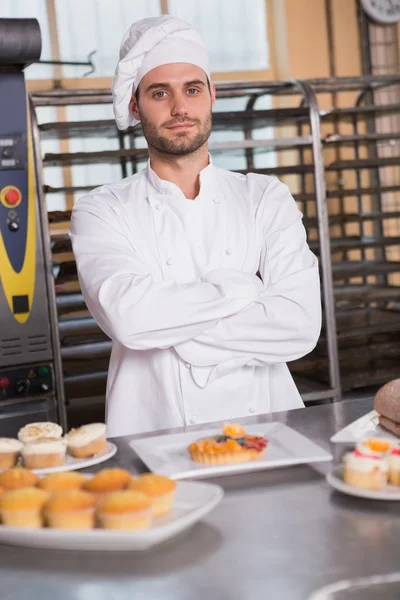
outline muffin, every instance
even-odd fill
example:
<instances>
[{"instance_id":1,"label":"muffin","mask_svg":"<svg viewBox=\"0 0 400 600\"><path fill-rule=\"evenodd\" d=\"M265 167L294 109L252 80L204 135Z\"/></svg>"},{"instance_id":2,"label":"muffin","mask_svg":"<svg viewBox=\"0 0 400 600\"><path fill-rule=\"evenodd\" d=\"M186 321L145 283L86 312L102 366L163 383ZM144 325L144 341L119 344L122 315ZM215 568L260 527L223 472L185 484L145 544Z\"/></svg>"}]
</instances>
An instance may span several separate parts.
<instances>
[{"instance_id":1,"label":"muffin","mask_svg":"<svg viewBox=\"0 0 400 600\"><path fill-rule=\"evenodd\" d=\"M225 424L222 435L216 435L212 437L197 440L190 445L188 449L192 460L203 464L214 465L219 465L234 464L256 460L263 455L267 444L267 440L260 436L253 436L247 435L244 429L239 424Z\"/></svg>"},{"instance_id":2,"label":"muffin","mask_svg":"<svg viewBox=\"0 0 400 600\"><path fill-rule=\"evenodd\" d=\"M32 487L28 487L21 489L15 489L10 491L6 491L0 498L0 510L2 517L3 525L28 528L39 528L43 526L43 522L42 509L49 496L48 492Z\"/></svg>"},{"instance_id":3,"label":"muffin","mask_svg":"<svg viewBox=\"0 0 400 600\"><path fill-rule=\"evenodd\" d=\"M98 508L97 515L100 523L103 528L110 529L145 529L150 527L152 516L151 499L147 495L140 492L129 490L124 490L111 494L101 502Z\"/></svg>"},{"instance_id":4,"label":"muffin","mask_svg":"<svg viewBox=\"0 0 400 600\"><path fill-rule=\"evenodd\" d=\"M22 449L21 454L24 466L31 469L39 469L56 467L61 466L65 463L66 447L66 443L64 439L60 438L52 438L46 437L44 438L40 438L32 442L26 443Z\"/></svg>"},{"instance_id":5,"label":"muffin","mask_svg":"<svg viewBox=\"0 0 400 600\"><path fill-rule=\"evenodd\" d=\"M20 451L23 447L23 443L17 439L1 437L0 440L0 469L8 469L14 467L17 463L19 457Z\"/></svg>"},{"instance_id":6,"label":"muffin","mask_svg":"<svg viewBox=\"0 0 400 600\"><path fill-rule=\"evenodd\" d=\"M4 488L6 491L9 490L19 489L29 487L33 487L37 485L39 479L38 475L29 470L22 467L14 467L16 468L9 469L0 473L0 487Z\"/></svg>"},{"instance_id":7,"label":"muffin","mask_svg":"<svg viewBox=\"0 0 400 600\"><path fill-rule=\"evenodd\" d=\"M343 469L343 478L346 483L352 486L369 490L376 491L383 490L387 483L388 477L388 466L387 461L383 458L361 453L357 448L355 451L348 453L344 456Z\"/></svg>"},{"instance_id":8,"label":"muffin","mask_svg":"<svg viewBox=\"0 0 400 600\"><path fill-rule=\"evenodd\" d=\"M86 491L94 494L99 501L103 499L108 495L114 492L123 490L126 488L132 477L128 471L120 468L106 468L98 472L90 479L86 479L82 487Z\"/></svg>"},{"instance_id":9,"label":"muffin","mask_svg":"<svg viewBox=\"0 0 400 600\"><path fill-rule=\"evenodd\" d=\"M25 444L32 442L40 438L61 438L63 433L62 429L58 424L51 422L38 422L29 424L20 429L18 433L18 439Z\"/></svg>"},{"instance_id":10,"label":"muffin","mask_svg":"<svg viewBox=\"0 0 400 600\"><path fill-rule=\"evenodd\" d=\"M387 460L389 471L389 483L396 486L400 486L400 449L397 445L397 447L391 449L389 456L388 455Z\"/></svg>"},{"instance_id":11,"label":"muffin","mask_svg":"<svg viewBox=\"0 0 400 600\"><path fill-rule=\"evenodd\" d=\"M67 472L51 473L39 481L38 486L40 488L52 492L56 492L76 490L81 488L86 479L85 475L73 471Z\"/></svg>"},{"instance_id":12,"label":"muffin","mask_svg":"<svg viewBox=\"0 0 400 600\"><path fill-rule=\"evenodd\" d=\"M67 444L68 452L73 456L77 458L87 458L106 450L107 446L106 433L106 425L102 423L91 423L72 430L65 436Z\"/></svg>"},{"instance_id":13,"label":"muffin","mask_svg":"<svg viewBox=\"0 0 400 600\"><path fill-rule=\"evenodd\" d=\"M58 492L52 495L44 507L44 514L47 525L52 528L69 529L93 529L95 522L95 509L96 499L92 494L79 490L68 490L70 491Z\"/></svg>"},{"instance_id":14,"label":"muffin","mask_svg":"<svg viewBox=\"0 0 400 600\"><path fill-rule=\"evenodd\" d=\"M147 473L131 480L128 485L128 489L145 493L151 499L153 516L160 516L168 513L171 509L175 497L176 487L176 482L166 477L157 474Z\"/></svg>"}]
</instances>

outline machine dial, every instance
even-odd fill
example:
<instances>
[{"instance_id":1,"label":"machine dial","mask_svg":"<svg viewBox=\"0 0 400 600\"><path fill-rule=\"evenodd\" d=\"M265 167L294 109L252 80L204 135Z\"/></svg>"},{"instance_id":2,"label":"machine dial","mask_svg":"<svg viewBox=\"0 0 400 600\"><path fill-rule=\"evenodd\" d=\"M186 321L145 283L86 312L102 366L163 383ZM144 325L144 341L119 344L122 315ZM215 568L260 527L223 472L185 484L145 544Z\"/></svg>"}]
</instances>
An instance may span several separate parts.
<instances>
[{"instance_id":1,"label":"machine dial","mask_svg":"<svg viewBox=\"0 0 400 600\"><path fill-rule=\"evenodd\" d=\"M29 391L30 387L30 383L29 379L21 379L16 381L15 386L15 391L19 394L25 394Z\"/></svg>"},{"instance_id":2,"label":"machine dial","mask_svg":"<svg viewBox=\"0 0 400 600\"><path fill-rule=\"evenodd\" d=\"M15 221L11 221L8 225L8 227L11 232L15 232L19 230L19 223Z\"/></svg>"}]
</instances>

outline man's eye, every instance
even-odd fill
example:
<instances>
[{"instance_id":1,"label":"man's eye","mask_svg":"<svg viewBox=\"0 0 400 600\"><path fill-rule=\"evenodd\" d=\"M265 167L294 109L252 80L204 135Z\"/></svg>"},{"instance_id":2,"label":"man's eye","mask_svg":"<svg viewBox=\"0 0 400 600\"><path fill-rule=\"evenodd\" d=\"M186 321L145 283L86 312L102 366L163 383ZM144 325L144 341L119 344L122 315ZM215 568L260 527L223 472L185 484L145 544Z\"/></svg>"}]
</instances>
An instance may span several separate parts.
<instances>
[{"instance_id":1,"label":"man's eye","mask_svg":"<svg viewBox=\"0 0 400 600\"><path fill-rule=\"evenodd\" d=\"M191 95L195 95L200 91L195 88L190 88L189 87L188 92Z\"/></svg>"},{"instance_id":2,"label":"man's eye","mask_svg":"<svg viewBox=\"0 0 400 600\"><path fill-rule=\"evenodd\" d=\"M160 98L164 97L165 91L159 91L154 94L154 97L159 98Z\"/></svg>"}]
</instances>

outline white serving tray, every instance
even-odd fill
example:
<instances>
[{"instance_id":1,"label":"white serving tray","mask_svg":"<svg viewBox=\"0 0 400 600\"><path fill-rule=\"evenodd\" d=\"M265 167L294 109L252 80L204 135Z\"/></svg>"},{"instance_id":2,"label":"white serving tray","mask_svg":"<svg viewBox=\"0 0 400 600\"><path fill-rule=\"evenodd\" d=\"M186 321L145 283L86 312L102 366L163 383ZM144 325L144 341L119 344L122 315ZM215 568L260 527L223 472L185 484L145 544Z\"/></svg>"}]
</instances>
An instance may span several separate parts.
<instances>
[{"instance_id":1,"label":"white serving tray","mask_svg":"<svg viewBox=\"0 0 400 600\"><path fill-rule=\"evenodd\" d=\"M195 478L207 478L269 469L305 463L312 463L332 460L332 455L321 447L294 430L283 424L275 422L246 426L246 433L263 436L269 441L263 456L257 460L239 464L213 466L200 464L193 461L188 452L188 446L197 439L220 434L222 430L209 429L196 432L154 436L131 441L130 445L150 470L174 479Z\"/></svg>"},{"instance_id":2,"label":"white serving tray","mask_svg":"<svg viewBox=\"0 0 400 600\"><path fill-rule=\"evenodd\" d=\"M339 443L356 444L356 443L367 439L372 436L377 437L383 437L389 439L398 439L395 435L381 427L379 424L379 414L374 409L365 415L354 421L344 428L339 431L331 437L330 441L333 443Z\"/></svg>"},{"instance_id":3,"label":"white serving tray","mask_svg":"<svg viewBox=\"0 0 400 600\"><path fill-rule=\"evenodd\" d=\"M198 482L177 482L176 497L173 509L169 514L154 519L150 528L145 530L130 531L108 530L103 529L83 530L49 529L51 528L33 529L10 527L0 525L0 543L18 546L37 548L69 550L100 551L141 551L149 549L178 535L193 525L213 509L221 500L223 496L223 491L221 487L213 484Z\"/></svg>"},{"instance_id":4,"label":"white serving tray","mask_svg":"<svg viewBox=\"0 0 400 600\"><path fill-rule=\"evenodd\" d=\"M108 440L107 444L107 448L103 451L89 458L76 458L68 454L66 455L65 464L60 466L40 469L30 469L34 472L40 475L46 475L52 473L69 471L83 469L107 461L117 453L117 446Z\"/></svg>"},{"instance_id":5,"label":"white serving tray","mask_svg":"<svg viewBox=\"0 0 400 600\"><path fill-rule=\"evenodd\" d=\"M377 500L396 501L400 501L400 487L387 484L382 491L372 491L348 485L343 479L343 466L338 466L325 477L329 485L340 492L353 496L369 499Z\"/></svg>"}]
</instances>

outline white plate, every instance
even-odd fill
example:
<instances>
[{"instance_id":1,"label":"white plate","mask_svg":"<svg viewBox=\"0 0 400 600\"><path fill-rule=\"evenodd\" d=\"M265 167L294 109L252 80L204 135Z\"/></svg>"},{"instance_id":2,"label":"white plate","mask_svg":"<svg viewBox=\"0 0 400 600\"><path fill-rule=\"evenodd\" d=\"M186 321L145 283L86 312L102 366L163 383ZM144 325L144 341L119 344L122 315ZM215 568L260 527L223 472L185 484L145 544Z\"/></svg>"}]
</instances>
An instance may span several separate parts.
<instances>
[{"instance_id":1,"label":"white plate","mask_svg":"<svg viewBox=\"0 0 400 600\"><path fill-rule=\"evenodd\" d=\"M46 528L33 530L28 529L0 526L0 543L27 547L68 550L113 551L138 551L147 550L178 535L193 525L214 508L221 500L223 496L223 491L221 487L213 484L196 482L177 482L176 497L173 510L167 515L154 519L150 528L146 530L130 531L95 529L87 531L51 529Z\"/></svg>"},{"instance_id":2,"label":"white plate","mask_svg":"<svg viewBox=\"0 0 400 600\"><path fill-rule=\"evenodd\" d=\"M338 466L326 476L327 483L340 492L350 495L370 499L381 500L400 501L400 487L398 486L387 485L382 491L372 491L354 487L347 484L343 481L343 466Z\"/></svg>"},{"instance_id":3,"label":"white plate","mask_svg":"<svg viewBox=\"0 0 400 600\"><path fill-rule=\"evenodd\" d=\"M38 469L32 469L32 471L38 474L43 475L58 472L62 472L83 469L103 462L109 459L115 455L117 451L117 446L108 440L107 447L104 451L89 458L76 458L67 454L65 460L65 464L57 467Z\"/></svg>"},{"instance_id":4,"label":"white plate","mask_svg":"<svg viewBox=\"0 0 400 600\"><path fill-rule=\"evenodd\" d=\"M365 415L354 421L344 428L339 431L331 437L330 441L333 443L344 443L353 444L367 439L372 436L377 437L383 437L389 439L398 439L395 435L381 427L379 424L379 414L374 409Z\"/></svg>"},{"instance_id":5,"label":"white plate","mask_svg":"<svg viewBox=\"0 0 400 600\"><path fill-rule=\"evenodd\" d=\"M151 471L167 476L174 479L212 477L268 469L305 463L311 463L332 460L332 455L316 444L302 435L282 423L267 423L246 426L246 433L263 436L269 441L263 457L257 460L239 464L211 466L197 463L191 460L188 450L188 446L197 439L220 434L220 430L212 429L195 432L148 437L131 441L130 445Z\"/></svg>"}]
</instances>

